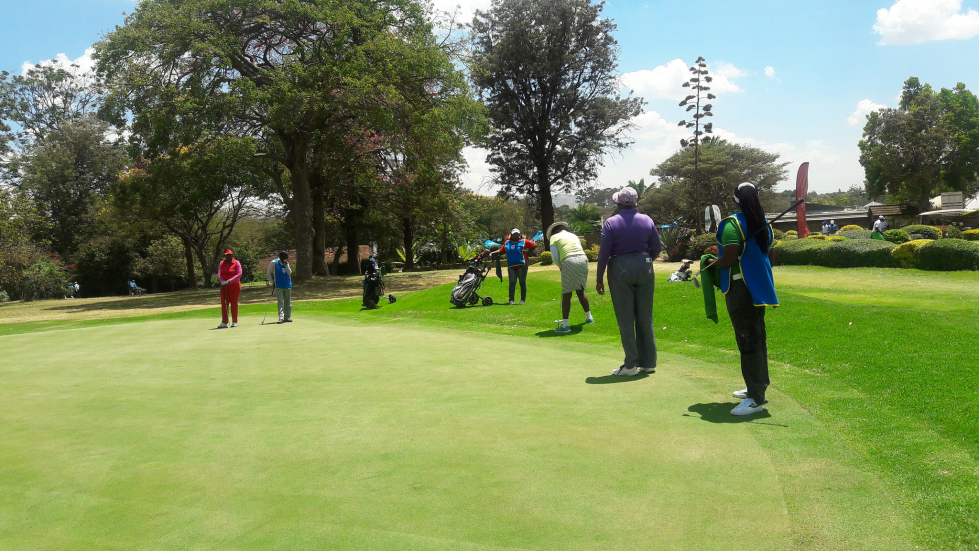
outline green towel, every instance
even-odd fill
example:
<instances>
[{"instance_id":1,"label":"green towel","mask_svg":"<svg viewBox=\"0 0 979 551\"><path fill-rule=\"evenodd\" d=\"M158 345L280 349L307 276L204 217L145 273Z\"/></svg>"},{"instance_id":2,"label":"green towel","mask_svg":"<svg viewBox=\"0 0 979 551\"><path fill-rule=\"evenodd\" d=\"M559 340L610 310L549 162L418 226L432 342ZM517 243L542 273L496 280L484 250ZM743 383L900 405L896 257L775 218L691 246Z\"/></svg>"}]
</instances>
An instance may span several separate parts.
<instances>
[{"instance_id":1,"label":"green towel","mask_svg":"<svg viewBox=\"0 0 979 551\"><path fill-rule=\"evenodd\" d=\"M882 233L876 231L871 233L873 234L871 235L872 239L879 240L885 240L885 239Z\"/></svg>"},{"instance_id":2,"label":"green towel","mask_svg":"<svg viewBox=\"0 0 979 551\"><path fill-rule=\"evenodd\" d=\"M702 271L700 276L705 306L705 311L707 318L711 319L715 324L718 323L718 319L714 288L720 288L719 284L718 269L713 267L703 270L708 259L715 261L717 257L711 254L706 254L701 257L700 266Z\"/></svg>"}]
</instances>

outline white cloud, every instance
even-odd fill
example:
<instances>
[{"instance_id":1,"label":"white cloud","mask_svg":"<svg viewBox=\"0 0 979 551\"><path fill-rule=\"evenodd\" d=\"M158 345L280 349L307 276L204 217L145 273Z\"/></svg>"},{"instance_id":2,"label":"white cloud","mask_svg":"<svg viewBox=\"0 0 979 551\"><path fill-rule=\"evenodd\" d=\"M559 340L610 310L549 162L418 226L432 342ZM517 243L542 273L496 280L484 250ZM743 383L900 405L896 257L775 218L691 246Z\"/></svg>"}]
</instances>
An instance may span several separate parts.
<instances>
[{"instance_id":1,"label":"white cloud","mask_svg":"<svg viewBox=\"0 0 979 551\"><path fill-rule=\"evenodd\" d=\"M771 66L766 66L764 69L764 74L769 78L774 78L775 74L775 69Z\"/></svg>"},{"instance_id":2,"label":"white cloud","mask_svg":"<svg viewBox=\"0 0 979 551\"><path fill-rule=\"evenodd\" d=\"M458 17L457 22L468 23L472 21L473 15L475 10L488 11L491 6L491 0L433 0L433 6L438 11L453 14L458 8Z\"/></svg>"},{"instance_id":3,"label":"white cloud","mask_svg":"<svg viewBox=\"0 0 979 551\"><path fill-rule=\"evenodd\" d=\"M866 122L866 116L870 113L887 107L881 104L878 104L868 99L863 99L858 102L856 110L853 113L846 121L851 125L860 125Z\"/></svg>"},{"instance_id":4,"label":"white cloud","mask_svg":"<svg viewBox=\"0 0 979 551\"><path fill-rule=\"evenodd\" d=\"M688 64L678 57L664 65L660 65L652 69L642 69L638 71L623 74L621 78L622 85L647 99L663 99L682 100L687 94L687 89L681 87L690 77ZM712 93L716 95L742 91L732 80L745 76L746 72L728 63L708 64L713 81L710 85Z\"/></svg>"},{"instance_id":5,"label":"white cloud","mask_svg":"<svg viewBox=\"0 0 979 551\"><path fill-rule=\"evenodd\" d=\"M884 8L877 10L877 22L872 29L882 37L879 43L883 45L896 44L914 44L932 41L954 39L966 39L979 35L979 12L970 9L961 14L962 0L898 0L889 9Z\"/></svg>"},{"instance_id":6,"label":"white cloud","mask_svg":"<svg viewBox=\"0 0 979 551\"><path fill-rule=\"evenodd\" d=\"M27 61L24 62L21 67L22 75L26 75L26 73L36 65L49 66L53 65L55 61L59 62L66 68L72 64L79 65L79 73L88 73L94 71L95 62L91 55L94 53L94 48L89 48L85 50L84 54L73 60L69 59L66 54L60 53L52 60L45 60L37 64Z\"/></svg>"}]
</instances>

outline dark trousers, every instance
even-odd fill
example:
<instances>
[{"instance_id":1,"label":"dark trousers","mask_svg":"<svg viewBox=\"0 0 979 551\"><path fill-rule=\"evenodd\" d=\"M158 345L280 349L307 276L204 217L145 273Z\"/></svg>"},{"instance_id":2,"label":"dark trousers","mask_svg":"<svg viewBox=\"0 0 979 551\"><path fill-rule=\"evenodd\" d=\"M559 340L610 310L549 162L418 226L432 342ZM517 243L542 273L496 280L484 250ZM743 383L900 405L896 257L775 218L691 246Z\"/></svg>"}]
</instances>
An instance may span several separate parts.
<instances>
[{"instance_id":1,"label":"dark trousers","mask_svg":"<svg viewBox=\"0 0 979 551\"><path fill-rule=\"evenodd\" d=\"M748 396L760 405L766 403L765 392L770 383L767 354L767 338L765 322L766 307L758 307L753 304L751 294L743 280L734 280L731 284L725 299L730 318L734 328L737 345L741 355L741 370L746 385Z\"/></svg>"},{"instance_id":2,"label":"dark trousers","mask_svg":"<svg viewBox=\"0 0 979 551\"><path fill-rule=\"evenodd\" d=\"M526 301L527 289L526 280L528 272L529 266L525 264L514 267L508 267L509 291L509 300L514 301L516 286L518 281L519 281L521 293L521 301Z\"/></svg>"},{"instance_id":3,"label":"dark trousers","mask_svg":"<svg viewBox=\"0 0 979 551\"><path fill-rule=\"evenodd\" d=\"M655 277L653 271L651 259L648 254L634 254L613 257L608 264L608 275L609 289L625 355L623 366L630 369L635 367L654 368L657 364L657 351L653 325L653 306Z\"/></svg>"}]
</instances>

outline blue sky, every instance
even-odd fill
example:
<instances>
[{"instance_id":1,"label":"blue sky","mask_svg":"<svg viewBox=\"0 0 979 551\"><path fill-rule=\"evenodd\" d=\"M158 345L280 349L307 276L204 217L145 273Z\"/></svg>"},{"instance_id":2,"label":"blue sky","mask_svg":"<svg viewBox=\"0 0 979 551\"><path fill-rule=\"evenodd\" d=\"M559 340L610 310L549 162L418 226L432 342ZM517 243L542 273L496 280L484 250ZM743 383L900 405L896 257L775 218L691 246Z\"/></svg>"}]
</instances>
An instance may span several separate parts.
<instances>
[{"instance_id":1,"label":"blue sky","mask_svg":"<svg viewBox=\"0 0 979 551\"><path fill-rule=\"evenodd\" d=\"M706 57L715 76L715 128L720 136L778 153L790 164L791 175L782 188L790 188L799 162L810 161L810 189L825 192L863 183L857 148L866 112L880 106L895 107L903 81L914 75L940 89L963 81L973 92L979 92L979 0L851 0L847 1L737 0L701 0L697 2L613 0L606 4L605 15L617 21L623 83L649 102L640 118L633 149L609 159L597 183L604 187L622 186L629 179L647 178L650 169L676 151L683 131L675 125L686 114L677 105L686 68L698 55ZM0 70L20 73L25 62L35 63L60 56L86 64L85 49L123 20L122 12L135 8L133 0L0 0ZM471 150L466 153L472 170L465 180L470 187L479 187L489 174L482 151ZM438 8L449 9L458 4L465 15L489 7L489 0L435 0Z\"/></svg>"}]
</instances>

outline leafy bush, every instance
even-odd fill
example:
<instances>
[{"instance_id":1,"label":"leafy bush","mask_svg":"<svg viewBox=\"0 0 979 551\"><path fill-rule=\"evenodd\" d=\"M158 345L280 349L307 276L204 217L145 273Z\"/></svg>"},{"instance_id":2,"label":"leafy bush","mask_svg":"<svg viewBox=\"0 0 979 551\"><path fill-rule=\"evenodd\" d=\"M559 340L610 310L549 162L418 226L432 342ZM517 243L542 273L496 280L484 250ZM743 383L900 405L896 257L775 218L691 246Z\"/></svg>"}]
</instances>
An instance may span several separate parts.
<instances>
[{"instance_id":1,"label":"leafy bush","mask_svg":"<svg viewBox=\"0 0 979 551\"><path fill-rule=\"evenodd\" d=\"M692 239L688 246L686 258L694 259L698 259L703 255L708 253L717 255L718 251L718 243L715 234L703 234Z\"/></svg>"},{"instance_id":2,"label":"leafy bush","mask_svg":"<svg viewBox=\"0 0 979 551\"><path fill-rule=\"evenodd\" d=\"M831 244L825 240L815 239L797 239L784 241L772 248L771 257L774 265L820 265L820 260L822 252L829 248Z\"/></svg>"},{"instance_id":3,"label":"leafy bush","mask_svg":"<svg viewBox=\"0 0 979 551\"><path fill-rule=\"evenodd\" d=\"M773 228L773 232L774 238L777 242L785 238L786 233L776 228Z\"/></svg>"},{"instance_id":4,"label":"leafy bush","mask_svg":"<svg viewBox=\"0 0 979 551\"><path fill-rule=\"evenodd\" d=\"M911 239L915 240L918 239L925 239L938 240L943 237L942 231L936 227L924 225L911 225L900 228L908 233Z\"/></svg>"},{"instance_id":5,"label":"leafy bush","mask_svg":"<svg viewBox=\"0 0 979 551\"><path fill-rule=\"evenodd\" d=\"M795 230L791 230L787 232L785 232L785 236L788 237L798 237L798 232Z\"/></svg>"},{"instance_id":6,"label":"leafy bush","mask_svg":"<svg viewBox=\"0 0 979 551\"><path fill-rule=\"evenodd\" d=\"M972 230L967 230L962 233L963 238L969 241L979 241L979 229L974 229Z\"/></svg>"},{"instance_id":7,"label":"leafy bush","mask_svg":"<svg viewBox=\"0 0 979 551\"><path fill-rule=\"evenodd\" d=\"M540 256L540 265L545 266L553 264L553 261L551 252L542 252Z\"/></svg>"},{"instance_id":8,"label":"leafy bush","mask_svg":"<svg viewBox=\"0 0 979 551\"><path fill-rule=\"evenodd\" d=\"M897 245L886 241L870 239L846 239L848 240L834 243L820 254L821 265L831 267L849 268L854 267L898 267L899 263L892 257L891 252Z\"/></svg>"},{"instance_id":9,"label":"leafy bush","mask_svg":"<svg viewBox=\"0 0 979 551\"><path fill-rule=\"evenodd\" d=\"M948 226L944 232L946 238L955 239L963 239L963 232L958 228L954 226Z\"/></svg>"},{"instance_id":10,"label":"leafy bush","mask_svg":"<svg viewBox=\"0 0 979 551\"><path fill-rule=\"evenodd\" d=\"M589 248L584 251L589 262L597 262L600 250L600 245L596 244Z\"/></svg>"},{"instance_id":11,"label":"leafy bush","mask_svg":"<svg viewBox=\"0 0 979 551\"><path fill-rule=\"evenodd\" d=\"M897 244L907 243L911 240L910 235L905 231L901 229L889 229L891 230L886 230L883 234L884 239L890 242Z\"/></svg>"},{"instance_id":12,"label":"leafy bush","mask_svg":"<svg viewBox=\"0 0 979 551\"><path fill-rule=\"evenodd\" d=\"M841 231L836 235L840 235L850 239L871 239L872 235L872 231L859 228L855 230L847 230Z\"/></svg>"},{"instance_id":13,"label":"leafy bush","mask_svg":"<svg viewBox=\"0 0 979 551\"><path fill-rule=\"evenodd\" d=\"M689 244L694 235L693 230L677 226L662 228L659 231L663 249L667 256L667 261L676 262L686 258Z\"/></svg>"},{"instance_id":14,"label":"leafy bush","mask_svg":"<svg viewBox=\"0 0 979 551\"><path fill-rule=\"evenodd\" d=\"M21 299L27 301L64 297L69 284L69 279L66 270L51 260L44 259L37 262L22 272L21 289Z\"/></svg>"},{"instance_id":15,"label":"leafy bush","mask_svg":"<svg viewBox=\"0 0 979 551\"><path fill-rule=\"evenodd\" d=\"M905 268L918 268L918 255L921 247L929 243L933 243L933 240L923 239L905 242L899 245L891 251L891 255Z\"/></svg>"},{"instance_id":16,"label":"leafy bush","mask_svg":"<svg viewBox=\"0 0 979 551\"><path fill-rule=\"evenodd\" d=\"M0 290L0 303L4 303L9 301L11 299L10 298L7 292L3 290Z\"/></svg>"},{"instance_id":17,"label":"leafy bush","mask_svg":"<svg viewBox=\"0 0 979 551\"><path fill-rule=\"evenodd\" d=\"M840 230L842 232L857 230L863 230L866 228L861 228L863 227L856 225L850 224L842 227Z\"/></svg>"},{"instance_id":18,"label":"leafy bush","mask_svg":"<svg viewBox=\"0 0 979 551\"><path fill-rule=\"evenodd\" d=\"M833 242L839 242L847 240L848 238L844 236L839 235L835 235L833 236L826 236L826 241Z\"/></svg>"},{"instance_id":19,"label":"leafy bush","mask_svg":"<svg viewBox=\"0 0 979 551\"><path fill-rule=\"evenodd\" d=\"M940 271L967 270L979 270L979 243L957 239L949 239L928 243L921 247L918 253L918 266L922 269Z\"/></svg>"},{"instance_id":20,"label":"leafy bush","mask_svg":"<svg viewBox=\"0 0 979 551\"><path fill-rule=\"evenodd\" d=\"M805 238L804 239L824 240L828 240L829 236L822 234L811 234Z\"/></svg>"}]
</instances>

